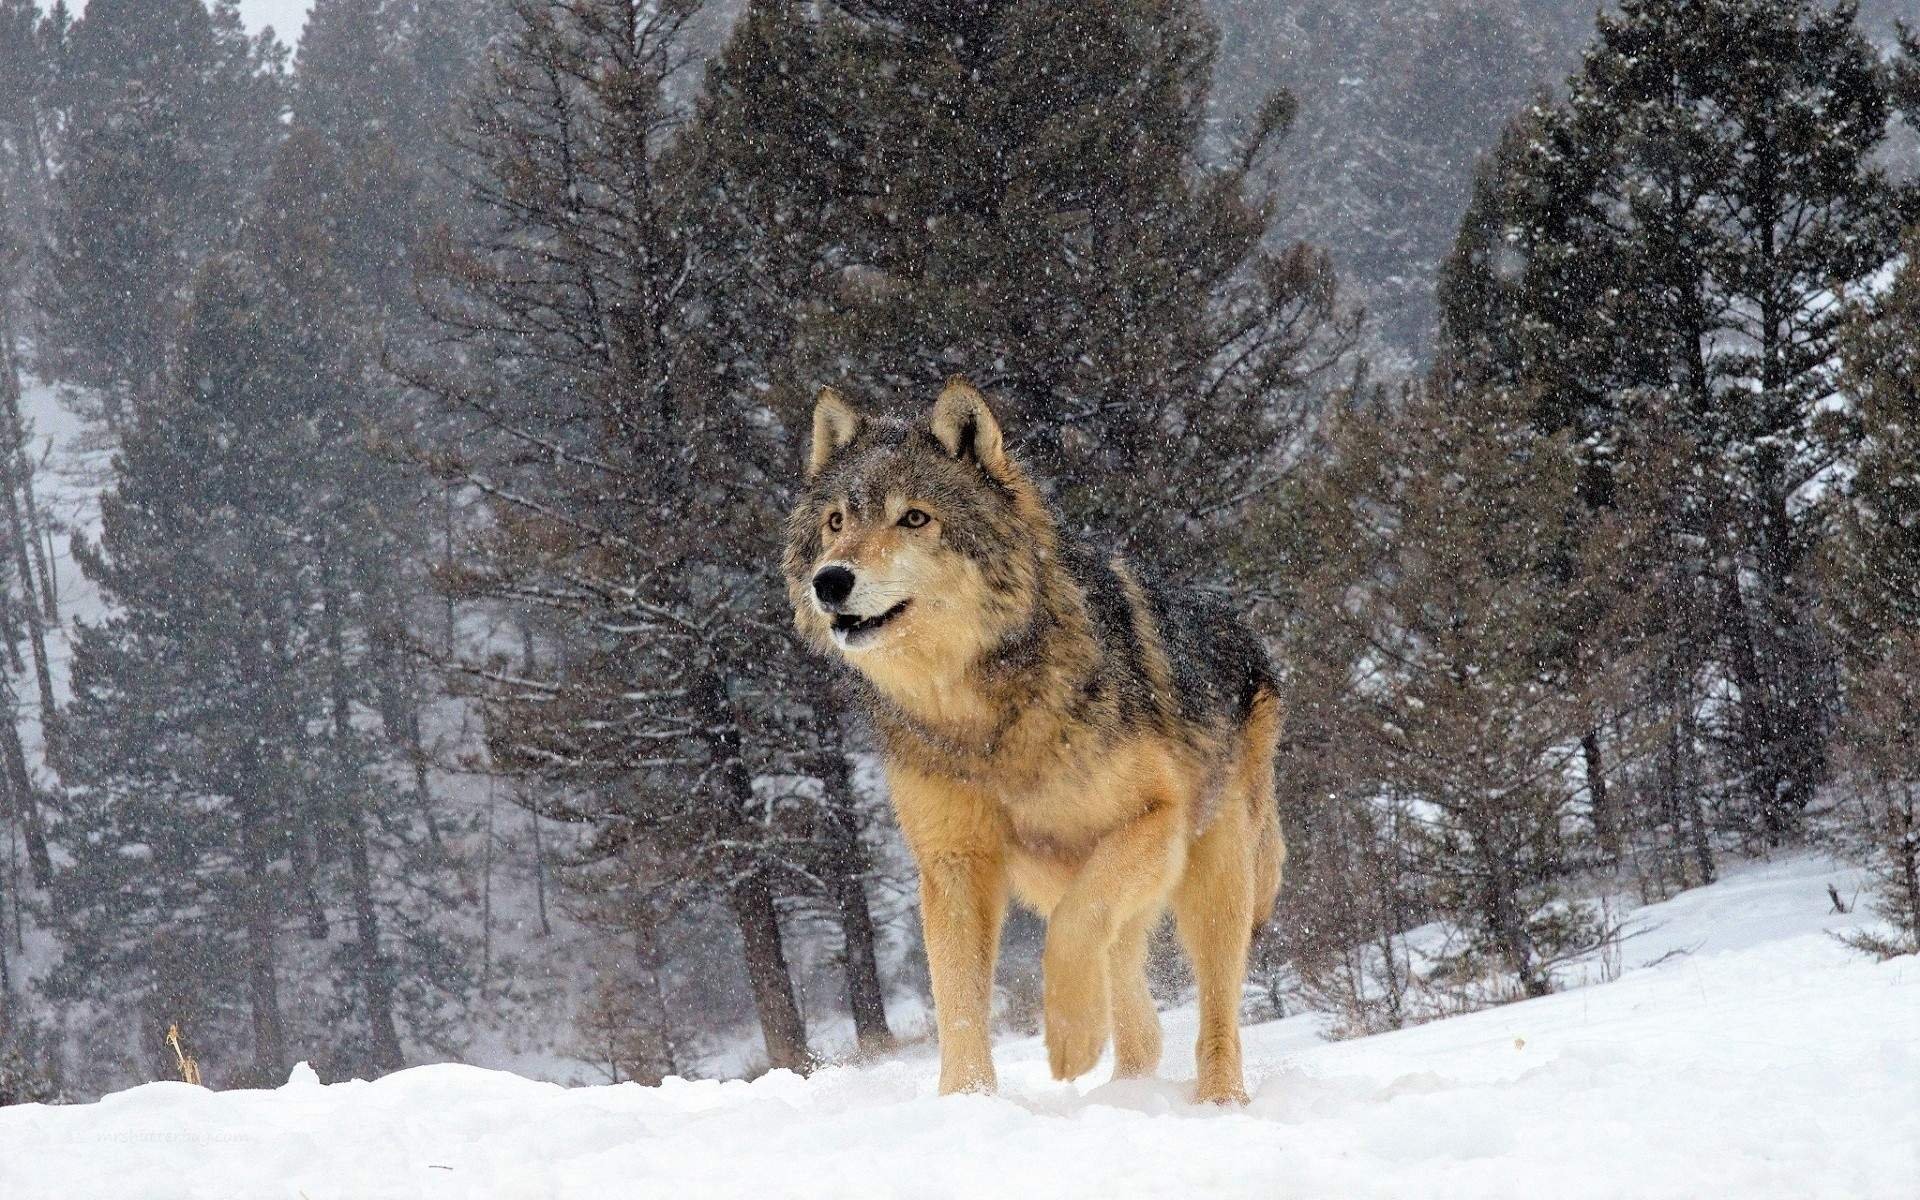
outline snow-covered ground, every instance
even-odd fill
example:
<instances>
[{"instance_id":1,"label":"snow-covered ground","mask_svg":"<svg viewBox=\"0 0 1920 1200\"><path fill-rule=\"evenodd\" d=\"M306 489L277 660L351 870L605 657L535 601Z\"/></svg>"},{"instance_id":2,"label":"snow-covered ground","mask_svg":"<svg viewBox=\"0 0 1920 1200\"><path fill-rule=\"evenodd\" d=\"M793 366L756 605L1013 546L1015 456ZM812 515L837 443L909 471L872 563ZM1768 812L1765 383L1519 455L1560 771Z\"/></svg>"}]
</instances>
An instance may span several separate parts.
<instances>
[{"instance_id":1,"label":"snow-covered ground","mask_svg":"<svg viewBox=\"0 0 1920 1200\"><path fill-rule=\"evenodd\" d=\"M1736 869L1725 881L1640 911L1619 980L1364 1040L1324 1043L1304 1016L1247 1031L1252 1105L1234 1112L1188 1104L1190 1018L1171 1013L1164 1081L1069 1086L1050 1081L1037 1040L1000 1046L1000 1096L936 1098L933 1062L924 1049L878 1065L826 1069L807 1079L781 1072L750 1082L566 1088L459 1065L420 1067L378 1081L321 1086L304 1067L280 1090L214 1093L176 1083L150 1083L85 1106L0 1109L0 1198L30 1200L148 1197L430 1200L451 1197L1184 1197L1761 1197L1911 1200L1920 1194L1920 961L1867 962L1826 935L1859 919L1829 914L1826 883L1851 891L1851 872L1807 857Z\"/></svg>"}]
</instances>

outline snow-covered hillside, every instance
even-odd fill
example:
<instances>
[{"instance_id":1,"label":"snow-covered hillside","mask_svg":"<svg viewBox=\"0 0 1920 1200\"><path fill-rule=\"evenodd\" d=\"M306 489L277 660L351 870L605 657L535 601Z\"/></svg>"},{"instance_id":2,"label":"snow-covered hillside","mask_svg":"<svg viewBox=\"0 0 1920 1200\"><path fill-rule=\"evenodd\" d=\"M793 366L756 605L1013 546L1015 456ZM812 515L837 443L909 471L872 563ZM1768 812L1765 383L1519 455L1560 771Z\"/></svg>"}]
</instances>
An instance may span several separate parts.
<instances>
[{"instance_id":1,"label":"snow-covered hillside","mask_svg":"<svg viewBox=\"0 0 1920 1200\"><path fill-rule=\"evenodd\" d=\"M1847 870L1816 858L1737 869L1726 881L1642 910L1618 981L1368 1039L1325 1044L1304 1016L1248 1030L1253 1104L1242 1112L1196 1108L1185 1101L1191 1058L1172 1053L1162 1082L1068 1086L1050 1081L1037 1040L1000 1046L1002 1095L937 1099L926 1049L875 1066L827 1069L807 1080L781 1071L755 1081L565 1088L461 1065L423 1066L378 1081L322 1086L303 1067L278 1091L211 1093L179 1083L152 1083L85 1106L0 1109L0 1195L12 1200L91 1200L96 1197L727 1197L1240 1196L1337 1197L1915 1197L1920 1184L1920 961L1866 962L1826 934L1859 918L1830 914L1825 885L1851 886ZM1192 1028L1185 1014L1170 1016L1170 1045L1184 1044Z\"/></svg>"}]
</instances>

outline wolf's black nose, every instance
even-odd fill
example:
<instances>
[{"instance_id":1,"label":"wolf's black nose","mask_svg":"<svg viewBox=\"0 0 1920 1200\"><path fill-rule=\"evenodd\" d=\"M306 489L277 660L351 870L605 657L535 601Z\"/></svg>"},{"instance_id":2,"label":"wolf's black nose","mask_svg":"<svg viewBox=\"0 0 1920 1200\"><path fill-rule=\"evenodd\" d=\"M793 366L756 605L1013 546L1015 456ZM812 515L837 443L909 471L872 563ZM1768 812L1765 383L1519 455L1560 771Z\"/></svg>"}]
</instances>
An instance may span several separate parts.
<instances>
[{"instance_id":1,"label":"wolf's black nose","mask_svg":"<svg viewBox=\"0 0 1920 1200\"><path fill-rule=\"evenodd\" d=\"M813 587L816 595L824 605L838 605L844 602L850 594L855 584L855 574L847 568L840 566L829 566L818 572L813 579Z\"/></svg>"}]
</instances>

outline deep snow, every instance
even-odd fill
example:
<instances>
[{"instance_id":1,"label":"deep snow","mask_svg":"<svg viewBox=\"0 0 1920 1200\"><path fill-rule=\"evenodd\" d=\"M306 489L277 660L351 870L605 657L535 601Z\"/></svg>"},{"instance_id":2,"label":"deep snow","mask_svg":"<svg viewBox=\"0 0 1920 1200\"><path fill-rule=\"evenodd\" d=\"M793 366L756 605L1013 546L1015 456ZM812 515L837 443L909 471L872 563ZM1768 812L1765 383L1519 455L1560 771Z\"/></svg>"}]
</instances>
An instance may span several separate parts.
<instances>
[{"instance_id":1,"label":"deep snow","mask_svg":"<svg viewBox=\"0 0 1920 1200\"><path fill-rule=\"evenodd\" d=\"M1190 1017L1171 1013L1163 1082L1055 1084L1033 1038L1000 1045L1001 1096L935 1098L933 1062L924 1048L875 1066L826 1069L806 1080L781 1071L754 1081L568 1088L453 1064L415 1068L378 1081L321 1086L303 1066L277 1091L213 1093L178 1083L147 1084L84 1106L0 1109L0 1196L10 1200L91 1200L95 1197L297 1198L588 1197L1229 1197L1829 1197L1859 1200L1920 1197L1920 961L1867 962L1826 935L1859 919L1829 914L1827 881L1849 893L1852 873L1806 856L1737 870L1722 882L1640 911L1620 980L1345 1044L1319 1041L1307 1016L1247 1030L1252 1105L1240 1112L1188 1105Z\"/></svg>"}]
</instances>

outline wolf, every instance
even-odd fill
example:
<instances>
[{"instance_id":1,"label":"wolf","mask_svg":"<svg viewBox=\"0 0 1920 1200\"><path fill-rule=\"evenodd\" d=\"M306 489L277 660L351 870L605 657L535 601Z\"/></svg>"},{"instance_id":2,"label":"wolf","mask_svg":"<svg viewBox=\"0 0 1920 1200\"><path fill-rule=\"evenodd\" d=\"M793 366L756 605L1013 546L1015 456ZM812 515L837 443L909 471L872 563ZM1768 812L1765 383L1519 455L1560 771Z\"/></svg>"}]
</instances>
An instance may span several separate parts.
<instances>
[{"instance_id":1,"label":"wolf","mask_svg":"<svg viewBox=\"0 0 1920 1200\"><path fill-rule=\"evenodd\" d=\"M1116 1079L1155 1072L1162 1040L1144 969L1150 935L1169 906L1198 980L1197 1101L1245 1102L1238 1018L1251 937L1276 902L1285 850L1275 806L1273 764L1282 713L1273 668L1260 640L1223 605L1162 590L1118 556L1104 556L1065 534L1028 470L1008 452L994 411L978 389L956 376L917 422L864 416L831 387L816 400L804 488L790 518L783 567L798 630L807 643L851 667L880 736L892 803L920 873L921 916L935 1002L942 1093L994 1090L988 1013L1000 930L1010 895L1046 918L1043 970L1044 1040L1053 1077L1068 1080L1092 1070L1112 1036Z\"/></svg>"}]
</instances>

